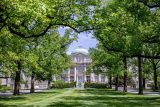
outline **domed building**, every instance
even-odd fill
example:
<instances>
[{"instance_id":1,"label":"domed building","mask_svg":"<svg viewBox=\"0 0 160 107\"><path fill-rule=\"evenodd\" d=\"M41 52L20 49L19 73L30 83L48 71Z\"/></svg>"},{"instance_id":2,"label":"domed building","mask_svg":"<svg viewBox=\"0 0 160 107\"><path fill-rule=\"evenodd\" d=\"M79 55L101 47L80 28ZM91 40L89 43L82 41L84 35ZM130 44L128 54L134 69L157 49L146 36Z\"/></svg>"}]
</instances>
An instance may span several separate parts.
<instances>
[{"instance_id":1,"label":"domed building","mask_svg":"<svg viewBox=\"0 0 160 107\"><path fill-rule=\"evenodd\" d=\"M89 65L89 63L90 65L92 61L89 55L89 54L88 50L83 48L79 46L80 47L78 47L74 50L73 51L70 56L71 56L73 65L72 66L72 67L67 70L64 71L63 78L65 82L75 82L78 84L76 85L81 84L83 85L86 82L91 82L106 83L108 80L105 75L100 74L98 75L97 75L93 73L87 73L86 70Z\"/></svg>"}]
</instances>

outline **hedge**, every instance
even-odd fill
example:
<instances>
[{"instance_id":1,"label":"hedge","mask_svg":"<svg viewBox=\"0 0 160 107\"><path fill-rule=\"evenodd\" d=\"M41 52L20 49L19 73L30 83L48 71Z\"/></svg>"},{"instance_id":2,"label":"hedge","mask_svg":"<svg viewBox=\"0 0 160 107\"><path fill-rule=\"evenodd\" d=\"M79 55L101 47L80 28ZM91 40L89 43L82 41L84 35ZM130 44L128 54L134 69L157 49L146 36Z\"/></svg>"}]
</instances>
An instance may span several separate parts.
<instances>
[{"instance_id":1,"label":"hedge","mask_svg":"<svg viewBox=\"0 0 160 107\"><path fill-rule=\"evenodd\" d=\"M87 88L108 88L108 84L100 83L91 83L85 82L84 87Z\"/></svg>"},{"instance_id":2,"label":"hedge","mask_svg":"<svg viewBox=\"0 0 160 107\"><path fill-rule=\"evenodd\" d=\"M76 83L75 82L67 83L63 82L65 81L55 81L52 85L51 89L52 88L72 88L76 86Z\"/></svg>"}]
</instances>

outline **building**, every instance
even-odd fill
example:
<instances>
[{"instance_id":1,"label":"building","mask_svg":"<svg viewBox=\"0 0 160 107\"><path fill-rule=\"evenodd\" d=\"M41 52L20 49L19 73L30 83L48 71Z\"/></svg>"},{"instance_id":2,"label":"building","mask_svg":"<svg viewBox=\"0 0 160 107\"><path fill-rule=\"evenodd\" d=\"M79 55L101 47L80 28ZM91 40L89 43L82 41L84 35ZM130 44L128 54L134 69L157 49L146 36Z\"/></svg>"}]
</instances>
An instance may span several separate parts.
<instances>
[{"instance_id":1,"label":"building","mask_svg":"<svg viewBox=\"0 0 160 107\"><path fill-rule=\"evenodd\" d=\"M13 84L10 77L5 76L1 71L0 74L0 85L11 86Z\"/></svg>"},{"instance_id":2,"label":"building","mask_svg":"<svg viewBox=\"0 0 160 107\"><path fill-rule=\"evenodd\" d=\"M76 48L73 52L72 52L70 56L71 56L73 65L69 69L64 71L63 76L64 81L67 82L76 82L78 87L78 85L82 85L86 82L97 83L107 83L108 81L107 77L103 74L101 74L95 75L97 74L90 72L92 73L87 73L86 71L88 66L91 64L92 60L89 55L89 54L88 50L85 49L81 47Z\"/></svg>"},{"instance_id":3,"label":"building","mask_svg":"<svg viewBox=\"0 0 160 107\"><path fill-rule=\"evenodd\" d=\"M13 90L14 84L14 79L10 77L6 77L5 74L4 75L1 71L0 74L0 85L11 87L12 87ZM22 82L21 80L20 88L23 89L30 89L31 85L31 77L27 77L24 73L25 72L21 72ZM35 81L35 89L47 89L48 85L48 81Z\"/></svg>"}]
</instances>

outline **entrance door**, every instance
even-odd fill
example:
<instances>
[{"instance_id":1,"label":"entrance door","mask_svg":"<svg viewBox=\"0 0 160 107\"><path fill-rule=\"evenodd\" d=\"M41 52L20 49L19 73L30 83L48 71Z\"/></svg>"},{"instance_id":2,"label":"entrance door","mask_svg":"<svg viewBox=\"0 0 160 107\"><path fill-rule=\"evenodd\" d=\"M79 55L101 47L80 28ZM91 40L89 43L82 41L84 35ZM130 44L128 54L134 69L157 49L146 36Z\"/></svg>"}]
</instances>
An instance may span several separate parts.
<instances>
[{"instance_id":1,"label":"entrance door","mask_svg":"<svg viewBox=\"0 0 160 107\"><path fill-rule=\"evenodd\" d=\"M84 88L83 77L84 76L78 76L77 87L78 88Z\"/></svg>"}]
</instances>

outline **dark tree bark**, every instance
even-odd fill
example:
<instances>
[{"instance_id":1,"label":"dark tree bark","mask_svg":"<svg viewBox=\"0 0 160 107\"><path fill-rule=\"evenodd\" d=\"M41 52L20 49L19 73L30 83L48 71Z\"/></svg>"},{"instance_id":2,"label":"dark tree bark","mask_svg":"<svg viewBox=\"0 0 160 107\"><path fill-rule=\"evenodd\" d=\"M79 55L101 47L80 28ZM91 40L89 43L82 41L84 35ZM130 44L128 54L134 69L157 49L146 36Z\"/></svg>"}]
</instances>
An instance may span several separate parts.
<instances>
[{"instance_id":1,"label":"dark tree bark","mask_svg":"<svg viewBox=\"0 0 160 107\"><path fill-rule=\"evenodd\" d=\"M145 86L146 78L143 78L143 89L147 88Z\"/></svg>"},{"instance_id":2,"label":"dark tree bark","mask_svg":"<svg viewBox=\"0 0 160 107\"><path fill-rule=\"evenodd\" d=\"M109 78L109 88L113 89L112 88L112 77L110 73Z\"/></svg>"},{"instance_id":3,"label":"dark tree bark","mask_svg":"<svg viewBox=\"0 0 160 107\"><path fill-rule=\"evenodd\" d=\"M36 72L32 71L31 80L31 86L30 93L34 93L35 91L35 86L34 88L35 82L35 73Z\"/></svg>"},{"instance_id":4,"label":"dark tree bark","mask_svg":"<svg viewBox=\"0 0 160 107\"><path fill-rule=\"evenodd\" d=\"M51 80L48 80L48 89L52 88L51 87Z\"/></svg>"},{"instance_id":5,"label":"dark tree bark","mask_svg":"<svg viewBox=\"0 0 160 107\"><path fill-rule=\"evenodd\" d=\"M48 76L48 89L52 88L51 87L52 75L51 71Z\"/></svg>"},{"instance_id":6,"label":"dark tree bark","mask_svg":"<svg viewBox=\"0 0 160 107\"><path fill-rule=\"evenodd\" d=\"M15 79L14 86L14 90L13 95L19 95L20 94L19 89L20 91L20 77L22 68L21 63L20 61L16 61L17 66L18 70L19 71L16 71Z\"/></svg>"},{"instance_id":7,"label":"dark tree bark","mask_svg":"<svg viewBox=\"0 0 160 107\"><path fill-rule=\"evenodd\" d=\"M118 91L118 74L115 79L115 91Z\"/></svg>"},{"instance_id":8,"label":"dark tree bark","mask_svg":"<svg viewBox=\"0 0 160 107\"><path fill-rule=\"evenodd\" d=\"M143 95L143 83L141 82L143 82L142 69L142 58L140 57L138 57L138 72L139 86L139 93L137 94L142 95Z\"/></svg>"},{"instance_id":9,"label":"dark tree bark","mask_svg":"<svg viewBox=\"0 0 160 107\"><path fill-rule=\"evenodd\" d=\"M156 64L153 64L154 76L154 89L157 90L158 90L157 79L158 77L157 72L157 68Z\"/></svg>"},{"instance_id":10,"label":"dark tree bark","mask_svg":"<svg viewBox=\"0 0 160 107\"><path fill-rule=\"evenodd\" d=\"M125 72L124 73L123 81L124 83L123 82L124 87L123 88L123 92L127 92L127 80L128 76L127 71L127 60L125 56L123 60Z\"/></svg>"}]
</instances>

